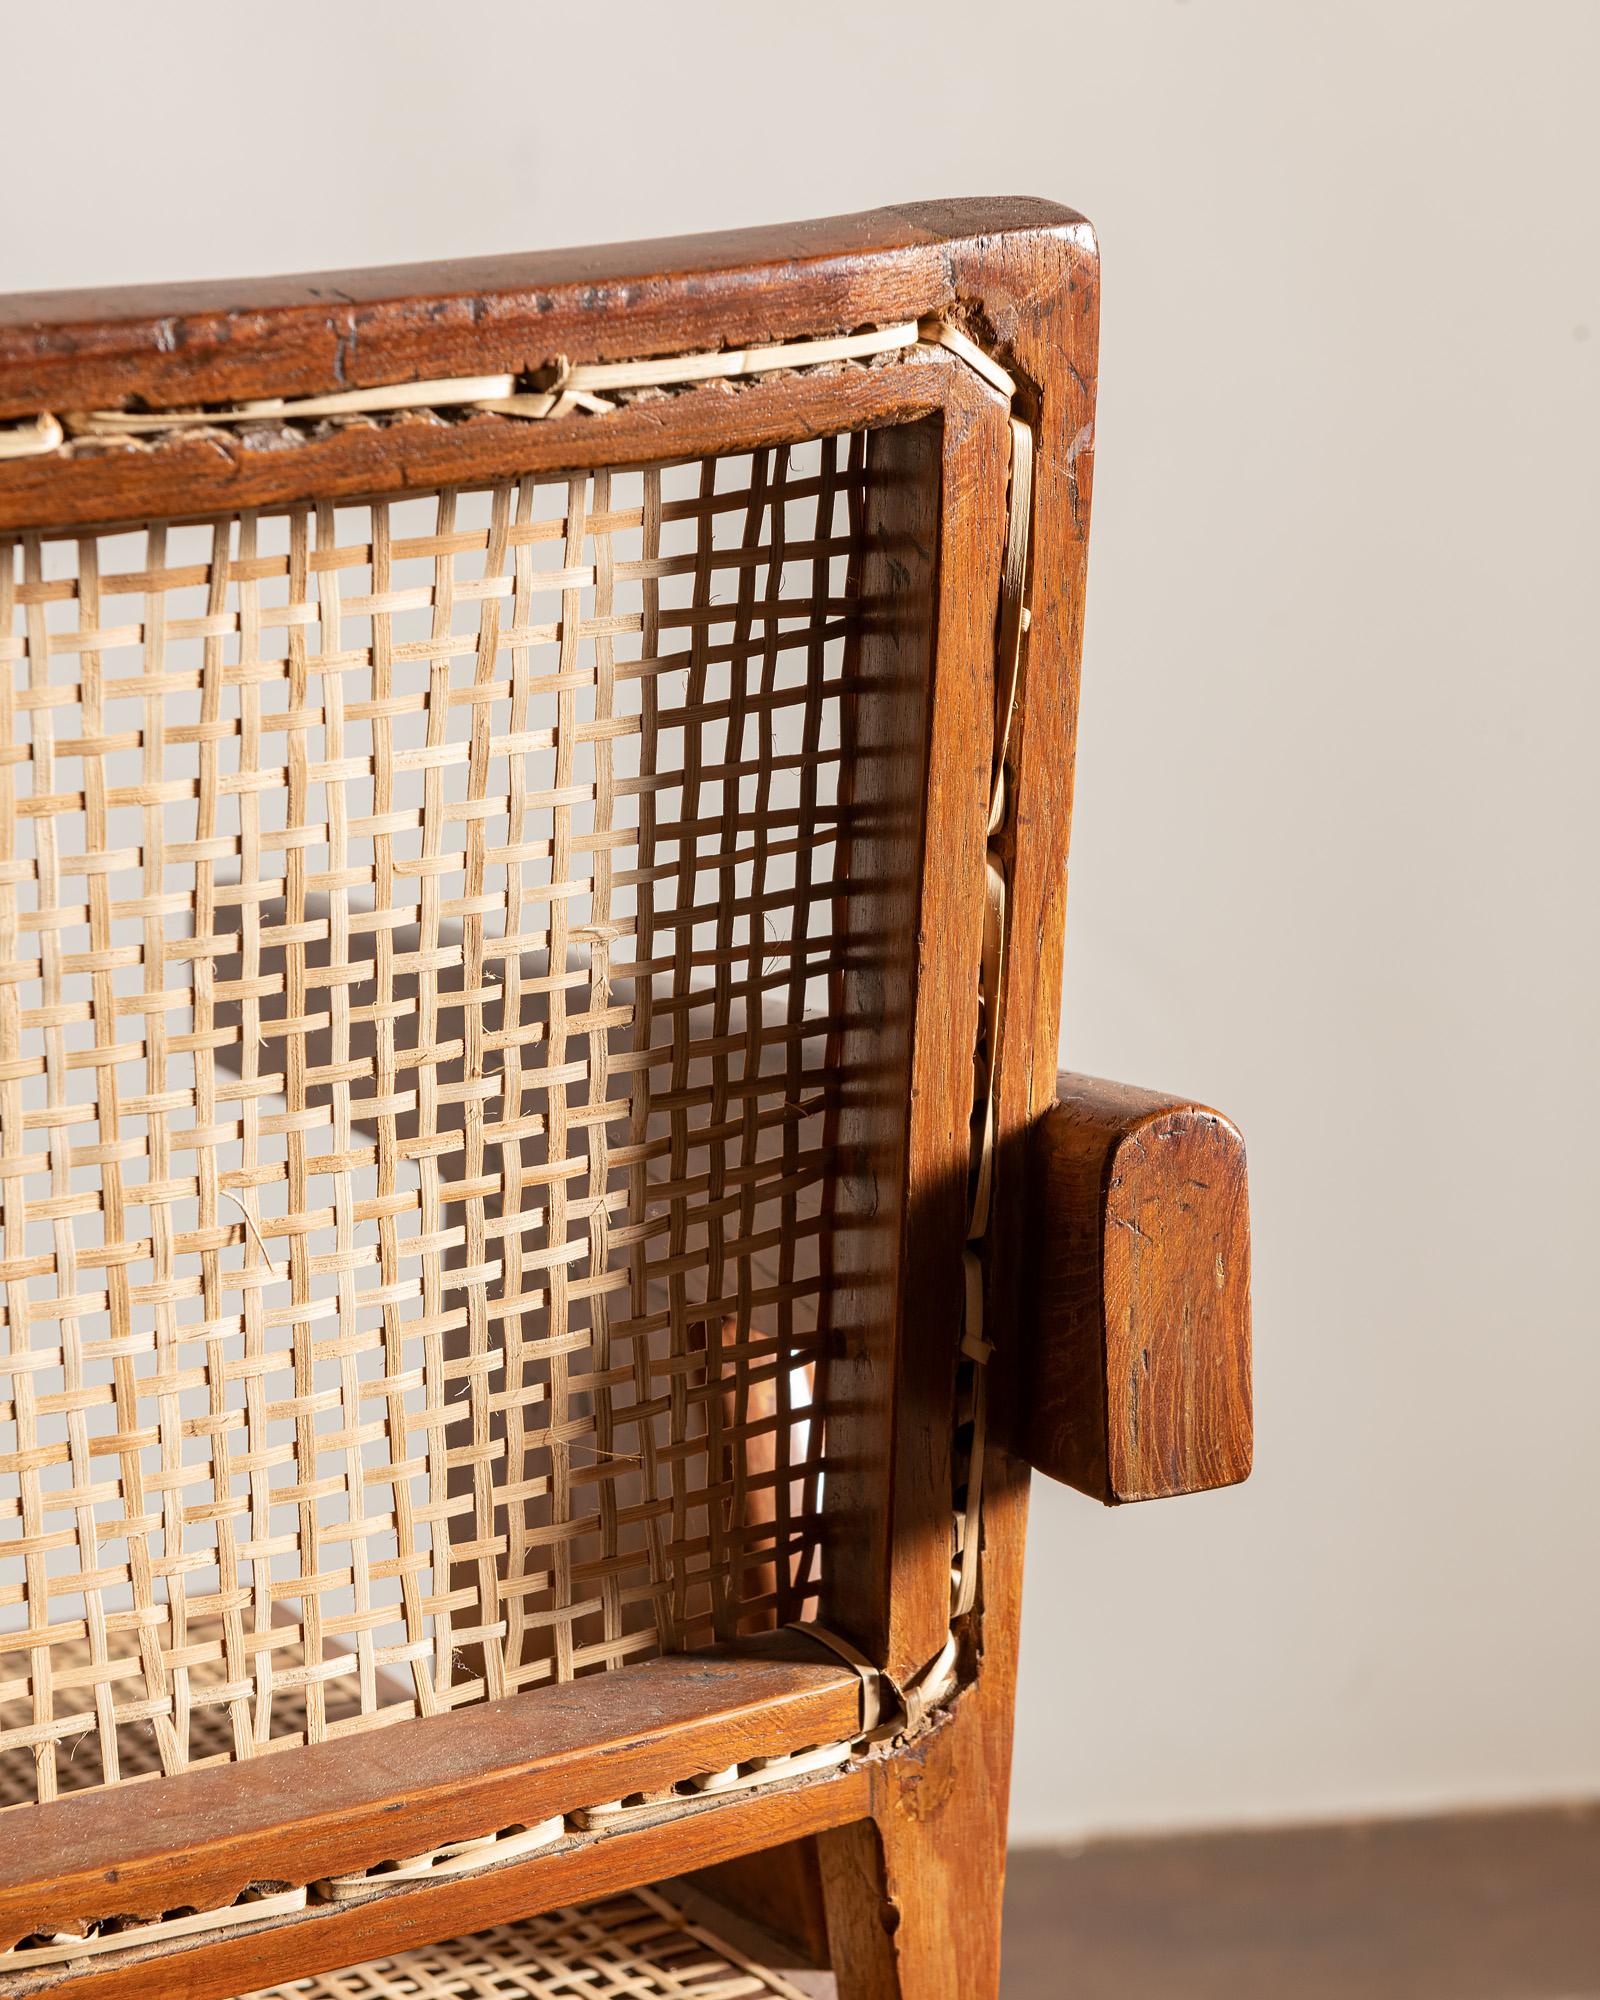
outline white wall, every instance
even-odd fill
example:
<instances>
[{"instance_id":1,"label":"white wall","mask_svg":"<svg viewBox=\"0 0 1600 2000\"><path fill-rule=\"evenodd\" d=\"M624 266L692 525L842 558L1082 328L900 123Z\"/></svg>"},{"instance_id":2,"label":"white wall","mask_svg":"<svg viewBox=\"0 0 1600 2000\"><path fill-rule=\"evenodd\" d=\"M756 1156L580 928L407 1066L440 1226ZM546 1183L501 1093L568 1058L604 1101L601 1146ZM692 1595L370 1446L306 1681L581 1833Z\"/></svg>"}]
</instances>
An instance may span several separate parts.
<instances>
[{"instance_id":1,"label":"white wall","mask_svg":"<svg viewBox=\"0 0 1600 2000\"><path fill-rule=\"evenodd\" d=\"M927 194L1027 190L1071 200L1097 221L1105 260L1104 362L1068 979L1067 1047L1076 1066L1204 1092L1236 1114L1251 1142L1256 1234L1259 1470L1238 1493L1111 1514L1041 1486L1031 1551L1015 1824L1021 1836L1580 1794L1600 1788L1600 1332L1587 1264L1597 1224L1599 962L1595 918L1600 512L1600 10L1588 5L1134 3L817 8L782 26L756 7L609 6L589 30L538 6L79 5L9 15L0 281L18 287L385 261L800 216Z\"/></svg>"}]
</instances>

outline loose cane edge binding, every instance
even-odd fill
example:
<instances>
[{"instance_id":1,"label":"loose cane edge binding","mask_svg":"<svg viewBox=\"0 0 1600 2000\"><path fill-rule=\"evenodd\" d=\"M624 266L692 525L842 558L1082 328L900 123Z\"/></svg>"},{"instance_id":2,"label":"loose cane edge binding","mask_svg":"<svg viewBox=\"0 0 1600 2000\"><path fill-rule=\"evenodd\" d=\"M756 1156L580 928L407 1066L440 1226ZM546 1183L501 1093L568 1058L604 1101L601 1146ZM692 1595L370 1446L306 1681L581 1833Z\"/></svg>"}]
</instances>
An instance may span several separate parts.
<instances>
[{"instance_id":1,"label":"loose cane edge binding","mask_svg":"<svg viewBox=\"0 0 1600 2000\"><path fill-rule=\"evenodd\" d=\"M989 909L983 963L988 1022L992 1033L1009 944L1002 925L1008 875L1014 936L1028 938L1027 966L1012 982L1003 1029L980 1069L978 1169L968 1231L974 1247L967 1252L968 1302L964 1342L969 1378L971 1450L967 1533L963 1542L954 1606L958 1618L973 1608L976 1591L974 1495L984 1482L1000 1503L983 1525L992 1552L985 1587L986 1608L1005 1621L1013 1608L1014 1584L1006 1581L1015 1561L1014 1536L1020 1517L1020 1494L1015 1471L1002 1450L991 1451L984 1465L982 1403L990 1331L1002 1326L1010 1303L1003 1250L1007 1211L997 1210L987 1275L982 1254L998 1156L1003 1177L1006 1139L1026 1125L1033 1112L1037 1077L1053 1075L1053 1040L1059 976L1060 911L1073 712L1072 692L1081 602L1082 539L1087 527L1087 470L1091 437L1094 277L1092 244L1085 225L1066 212L1031 209L1027 222L1011 231L982 227L979 205L956 204L878 218L886 235L916 240L892 243L881 255L883 284L898 300L905 300L907 277L914 288L932 278L944 297L911 299L923 324L919 348L861 374L846 379L853 394L840 394L838 379L790 377L736 391L737 415L761 436L794 419L802 400L811 402L810 422L817 422L816 402L831 405L828 421L880 422L927 404L905 399L905 384L884 379L940 357L925 352L930 345L952 350L991 400L1005 378L993 356L1000 353L1024 378L1023 405L1032 423L1019 422L1008 409L1003 419L1012 456L1012 536L1005 560L1006 585L998 626L990 610L986 647L1004 683L1010 676L1005 662L1026 656L1022 680L1044 678L1053 698L1030 711L1023 695L1014 732L1010 726L1011 700L1000 703L1001 753L992 772L966 774L977 780L964 803L969 821L988 833L981 901ZM792 1802L748 1845L814 1826L859 1816L865 1792L874 1797L888 1785L881 1754L872 1764L852 1759L840 1776L800 1782L802 1774L774 1772L772 1780ZM940 1697L946 1646L919 1653L916 1645L933 1637L926 1605L915 1619L897 1618L891 1582L888 1623L880 1627L873 1656L889 1668L891 1682L913 1690L901 1708L903 1725L917 1726L917 1710ZM66 496L78 519L117 511L123 496L146 487L155 495L176 490L163 460L169 454L193 464L189 442L139 454L138 466L81 461L82 480ZM367 425L355 440L365 448L360 465L371 474L374 437L379 443L377 479L403 465L409 476L437 477L438 439L429 435L425 452L413 455L407 432L423 428L401 420L387 430ZM350 467L353 426L279 454L273 472L278 479L321 479L331 464L335 477L351 482L359 476ZM605 417L607 459L662 450L663 406L646 404ZM726 405L730 391L690 390L664 407L671 427L686 434L689 446L715 432L726 450L732 443L726 407L702 417L693 402L710 394ZM1037 424L1041 492L1036 512L1032 633L1024 650L1023 581L1027 573L1027 504L1015 505ZM879 259L862 257L860 271L850 268L856 252L835 249L824 256L816 289L862 306ZM0 508L13 519L38 489L16 475L37 473L38 463L0 468ZM951 577L945 574L938 614L939 670L943 686L950 669L950 629L961 616ZM755 1797L733 1806L688 1808L696 1822L725 1821L732 1834L734 1815L748 1820ZM787 278L761 331L800 309L795 281ZM545 463L556 463L563 447L571 457L569 424L563 423L540 436L551 440L550 449L536 454ZM670 1821L632 1833L610 1835L608 1845L656 1845ZM918 1029L919 1058L948 1071L947 1049L931 1047L927 1020ZM544 1862L554 1885L554 1863L569 1861L560 1872L565 1883L580 1879L581 1849ZM812 241L834 230L842 239L870 233L860 218L845 225L812 225ZM1004 810L1008 789L1025 819L1037 823L1018 851L1015 840L1017 818ZM95 1981L92 1991L139 1990L137 1969L127 1965L130 1983ZM735 1833L732 1844L694 1842L703 1859L717 1849L738 1852L742 1837ZM383 1895L385 1905L441 1892L431 1887ZM188 1991L214 1990L209 1975L196 1961ZM506 452L508 424L494 424L494 451ZM461 1917L440 1918L444 1929L482 1920L463 1910ZM979 1689L989 1689L989 1672L955 1706L970 1707ZM955 324L957 315L986 340L979 347ZM508 1893L513 1874L520 1879L539 1863L523 1863L505 1873ZM987 1321L981 1317L985 1279L993 1297ZM305 1927L328 1920L312 1917L294 1925L306 1947ZM918 1702L915 1681L918 1673L933 1676ZM998 1565L993 1550L997 1525L1005 1536ZM485 455L474 439L469 453L479 470ZM992 1688L992 1695L1009 1710L1009 1689ZM455 427L462 435L486 429L481 422ZM966 1047L972 1048L972 1014L966 1010ZM648 308L660 317L666 313L658 293ZM740 335L749 338L750 312L745 308ZM948 1599L939 1620L941 1632L951 1619ZM318 386L314 378L297 384L314 396ZM963 1016L961 997L953 997L949 1012ZM571 426L589 427L589 416L572 416ZM582 378L570 363L566 386ZM1007 471L1000 464L998 486L1003 495ZM204 1951L208 1960L224 1947L215 1944ZM523 437L519 463L531 456ZM183 1952L185 1962L198 1958L192 1946ZM959 1107L962 1128L972 1106ZM835 348L823 368L841 359ZM902 1522L912 1510L902 1506L897 1517ZM238 357L228 357L237 377ZM902 1351L901 1373L910 1373ZM1031 1059L1043 1043L1043 1059Z\"/></svg>"}]
</instances>

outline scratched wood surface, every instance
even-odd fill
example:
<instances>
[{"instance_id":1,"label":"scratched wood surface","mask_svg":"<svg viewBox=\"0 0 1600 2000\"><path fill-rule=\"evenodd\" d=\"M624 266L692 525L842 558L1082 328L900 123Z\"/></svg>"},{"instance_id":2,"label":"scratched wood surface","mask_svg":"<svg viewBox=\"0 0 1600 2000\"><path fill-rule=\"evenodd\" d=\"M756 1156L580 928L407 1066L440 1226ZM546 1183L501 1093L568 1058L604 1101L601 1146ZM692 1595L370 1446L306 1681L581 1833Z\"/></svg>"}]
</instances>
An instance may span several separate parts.
<instances>
[{"instance_id":1,"label":"scratched wood surface","mask_svg":"<svg viewBox=\"0 0 1600 2000\"><path fill-rule=\"evenodd\" d=\"M1090 1077L1063 1075L1056 1103L1035 1132L1029 1306L1020 1339L1027 1390L1018 1412L1019 1445L1035 1468L1108 1503L1174 1496L1233 1484L1249 1475L1252 1451L1250 1249L1245 1151L1237 1130L1224 1116L1191 1101Z\"/></svg>"},{"instance_id":2,"label":"scratched wood surface","mask_svg":"<svg viewBox=\"0 0 1600 2000\"><path fill-rule=\"evenodd\" d=\"M885 764L861 762L860 853L873 853L882 963L852 968L894 1058L851 1113L862 1222L886 1215L889 1271L855 1268L863 1307L846 1435L860 1441L855 1469L829 1498L845 1508L835 1613L902 1669L922 1665L941 1628L949 1555L950 1434L992 703L992 648L1005 493L1004 406L944 357L912 367L861 368L670 396L595 422L519 428L502 419L397 423L302 440L285 451L181 442L95 454L51 470L35 460L0 465L0 526L113 522L563 465L633 464L872 425L872 515L883 580L867 591L861 672L899 690L882 706L863 699L858 740L883 744ZM0 311L0 415L143 404L153 408L583 360L698 350L952 312L1018 376L1037 439L1029 634L1011 754L1009 965L998 1051L998 1165L988 1316L1000 1366L1018 1325L1028 1130L1049 1100L1055 1060L1067 839L1092 461L1098 255L1083 219L1048 202L939 202L741 238L345 278L12 301ZM34 1975L13 1991L205 2000L587 1895L814 1836L842 2000L991 2000L995 1992L1027 1467L998 1446L986 1459L982 1595L960 1634L963 1690L923 1738L841 1772L495 1870L201 1944L143 1951L85 1974ZM669 1744L638 1714L589 1746L626 1737L641 1769L665 1771ZM834 1675L788 1695L833 1730L844 1689ZM760 1733L782 1714L748 1715L737 1726Z\"/></svg>"}]
</instances>

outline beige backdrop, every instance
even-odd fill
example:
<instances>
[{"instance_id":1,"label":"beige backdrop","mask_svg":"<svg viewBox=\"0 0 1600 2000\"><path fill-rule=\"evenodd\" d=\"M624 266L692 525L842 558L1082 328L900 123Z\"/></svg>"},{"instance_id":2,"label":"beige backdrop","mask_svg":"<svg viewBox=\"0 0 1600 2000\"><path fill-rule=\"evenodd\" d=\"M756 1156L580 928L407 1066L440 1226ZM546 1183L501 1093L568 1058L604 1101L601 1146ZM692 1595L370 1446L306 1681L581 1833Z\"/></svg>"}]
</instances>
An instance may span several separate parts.
<instances>
[{"instance_id":1,"label":"beige backdrop","mask_svg":"<svg viewBox=\"0 0 1600 2000\"><path fill-rule=\"evenodd\" d=\"M6 10L0 284L12 288L398 260L804 216L928 194L1031 191L1074 201L1099 225L1106 273L1101 419L1068 973L1067 1047L1076 1066L1207 1094L1237 1115L1251 1144L1256 1232L1259 1470L1241 1492L1111 1515L1054 1488L1037 1493L1014 1810L1021 1837L1594 1793L1600 1786L1600 1345L1591 1263L1600 1208L1600 962L1595 919L1600 513L1600 8L1585 4L1292 4L1210 0L894 8L610 5L590 19L537 5L284 4L263 10L82 0Z\"/></svg>"}]
</instances>

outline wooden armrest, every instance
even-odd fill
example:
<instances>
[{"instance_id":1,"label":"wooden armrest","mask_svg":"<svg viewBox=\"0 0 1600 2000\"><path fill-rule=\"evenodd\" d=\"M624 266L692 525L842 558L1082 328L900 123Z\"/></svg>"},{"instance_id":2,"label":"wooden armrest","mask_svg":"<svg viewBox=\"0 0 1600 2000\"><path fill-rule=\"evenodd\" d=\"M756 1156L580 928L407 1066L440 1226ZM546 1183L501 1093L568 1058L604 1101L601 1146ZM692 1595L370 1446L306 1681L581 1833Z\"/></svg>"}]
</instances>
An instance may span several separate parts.
<instances>
[{"instance_id":1,"label":"wooden armrest","mask_svg":"<svg viewBox=\"0 0 1600 2000\"><path fill-rule=\"evenodd\" d=\"M1016 1448L1035 1468L1109 1504L1195 1492L1236 1483L1249 1475L1252 1451L1249 1232L1245 1151L1238 1129L1217 1112L1187 1100L1095 1078L1065 1073L1058 1078L1058 1100L1036 1129L1013 1415Z\"/></svg>"}]
</instances>

